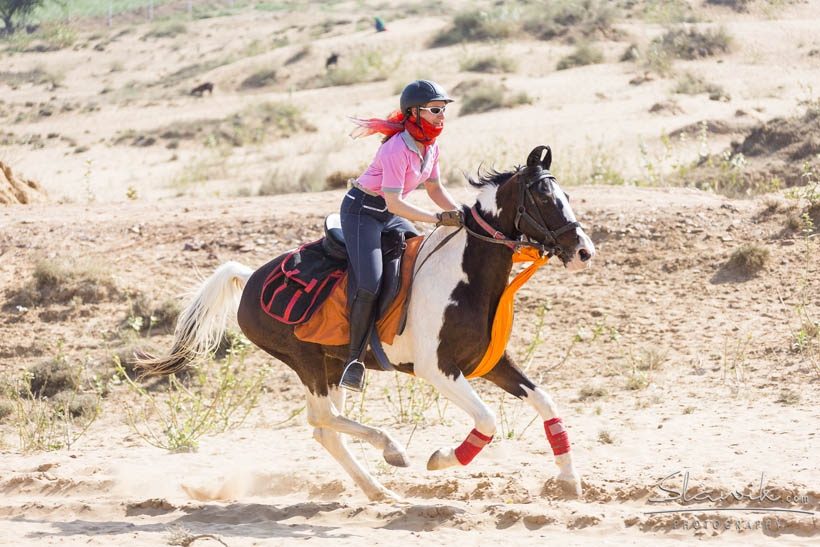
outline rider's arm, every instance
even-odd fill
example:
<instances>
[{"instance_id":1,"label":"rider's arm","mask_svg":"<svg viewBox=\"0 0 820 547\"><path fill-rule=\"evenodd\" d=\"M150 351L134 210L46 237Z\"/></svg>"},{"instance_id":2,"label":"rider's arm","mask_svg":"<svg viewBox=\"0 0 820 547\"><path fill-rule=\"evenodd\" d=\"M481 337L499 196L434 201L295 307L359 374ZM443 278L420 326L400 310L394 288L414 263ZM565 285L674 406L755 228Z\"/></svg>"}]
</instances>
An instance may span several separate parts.
<instances>
[{"instance_id":1,"label":"rider's arm","mask_svg":"<svg viewBox=\"0 0 820 547\"><path fill-rule=\"evenodd\" d=\"M432 223L438 222L438 218L434 214L406 202L402 198L401 192L384 191L384 197L388 210L392 213L403 217L412 221Z\"/></svg>"},{"instance_id":2,"label":"rider's arm","mask_svg":"<svg viewBox=\"0 0 820 547\"><path fill-rule=\"evenodd\" d=\"M441 185L437 179L428 179L425 183L425 188L430 198L443 210L454 210L459 208L459 206L453 199L447 190Z\"/></svg>"}]
</instances>

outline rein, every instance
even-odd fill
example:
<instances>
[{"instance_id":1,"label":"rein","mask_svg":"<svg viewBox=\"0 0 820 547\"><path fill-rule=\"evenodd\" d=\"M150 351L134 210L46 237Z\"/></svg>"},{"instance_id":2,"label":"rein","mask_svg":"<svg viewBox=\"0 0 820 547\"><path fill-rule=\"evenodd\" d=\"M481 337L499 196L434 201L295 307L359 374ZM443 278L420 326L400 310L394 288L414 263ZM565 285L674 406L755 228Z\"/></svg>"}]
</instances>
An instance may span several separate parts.
<instances>
[{"instance_id":1,"label":"rein","mask_svg":"<svg viewBox=\"0 0 820 547\"><path fill-rule=\"evenodd\" d=\"M522 220L528 223L544 236L541 241L531 241L527 235L528 240L518 239L511 239L493 227L479 215L476 204L472 207L471 212L478 225L493 237L490 237L480 234L464 226L467 233L478 239L492 243L501 243L516 251L523 247L528 247L537 250L539 255L549 257L556 256L561 257L563 251L557 241L560 236L570 230L581 227L580 221L568 222L556 230L549 229L543 219L532 195L531 186L539 182L535 180L527 184L519 184L519 200L514 223L516 230L522 233L521 224ZM526 207L529 203L533 204L535 211L539 218L537 219L528 212ZM512 177L518 177L520 171ZM547 176L552 177L548 171Z\"/></svg>"},{"instance_id":2,"label":"rein","mask_svg":"<svg viewBox=\"0 0 820 547\"><path fill-rule=\"evenodd\" d=\"M529 223L539 235L543 236L540 241L535 241L520 239L512 239L496 229L481 217L475 204L471 209L472 215L477 224L490 236L477 233L464 224L445 237L421 263L414 271L413 280L427 260L463 229L472 237L491 243L505 245L513 250L512 262L532 262L529 266L517 275L505 288L499 300L491 329L490 342L485 353L473 371L465 375L467 379L484 376L491 371L503 355L511 333L513 318L513 301L515 293L522 286L553 256L562 257L563 251L558 243L557 238L568 231L581 226L577 221L567 223L556 230L552 230L547 227L532 194L531 187L539 181L535 180L525 185L520 183L519 201L515 221L515 229L521 233L521 221ZM527 210L527 206L531 202L539 218L535 218ZM407 305L404 307L401 324L400 333L406 320ZM513 176L519 176L520 171ZM427 241L426 237L421 246ZM413 286L411 280L410 291ZM548 177L553 176L547 172Z\"/></svg>"}]
</instances>

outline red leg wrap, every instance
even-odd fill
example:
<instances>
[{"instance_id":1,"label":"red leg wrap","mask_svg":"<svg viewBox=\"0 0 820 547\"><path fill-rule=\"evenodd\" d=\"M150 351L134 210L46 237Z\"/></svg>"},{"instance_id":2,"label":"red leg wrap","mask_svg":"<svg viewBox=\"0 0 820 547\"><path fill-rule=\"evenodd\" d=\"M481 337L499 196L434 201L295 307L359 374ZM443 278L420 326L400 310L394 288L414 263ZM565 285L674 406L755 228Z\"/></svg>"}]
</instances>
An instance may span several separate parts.
<instances>
[{"instance_id":1,"label":"red leg wrap","mask_svg":"<svg viewBox=\"0 0 820 547\"><path fill-rule=\"evenodd\" d=\"M484 435L474 428L462 444L455 449L455 454L459 462L463 465L469 464L478 453L491 441L493 437Z\"/></svg>"},{"instance_id":2,"label":"red leg wrap","mask_svg":"<svg viewBox=\"0 0 820 547\"><path fill-rule=\"evenodd\" d=\"M570 444L568 438L568 434L560 418L554 418L544 422L544 425L547 437L555 456L564 454L570 451Z\"/></svg>"}]
</instances>

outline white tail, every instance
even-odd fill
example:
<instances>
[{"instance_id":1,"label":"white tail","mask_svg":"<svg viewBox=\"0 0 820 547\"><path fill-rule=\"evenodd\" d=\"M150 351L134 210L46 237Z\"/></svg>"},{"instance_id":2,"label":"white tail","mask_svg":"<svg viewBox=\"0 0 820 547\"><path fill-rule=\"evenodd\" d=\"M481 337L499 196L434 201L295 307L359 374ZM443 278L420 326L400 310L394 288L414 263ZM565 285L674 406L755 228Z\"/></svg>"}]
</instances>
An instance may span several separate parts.
<instances>
[{"instance_id":1,"label":"white tail","mask_svg":"<svg viewBox=\"0 0 820 547\"><path fill-rule=\"evenodd\" d=\"M229 325L235 323L237 311L243 290L253 270L239 263L231 261L220 266L201 286L178 317L175 329L173 346L168 356L156 358L142 355L136 365L145 374L169 374L180 370L195 357L214 351L218 345Z\"/></svg>"}]
</instances>

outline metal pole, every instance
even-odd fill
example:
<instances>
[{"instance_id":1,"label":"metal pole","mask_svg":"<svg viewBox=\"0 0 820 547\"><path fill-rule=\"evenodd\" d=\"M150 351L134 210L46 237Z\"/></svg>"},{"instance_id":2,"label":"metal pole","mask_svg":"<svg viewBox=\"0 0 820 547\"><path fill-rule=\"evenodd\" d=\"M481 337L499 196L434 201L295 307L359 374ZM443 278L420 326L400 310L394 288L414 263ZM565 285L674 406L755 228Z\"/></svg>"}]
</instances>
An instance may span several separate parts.
<instances>
[{"instance_id":1,"label":"metal pole","mask_svg":"<svg viewBox=\"0 0 820 547\"><path fill-rule=\"evenodd\" d=\"M187 8L188 16L190 17L192 14L192 0L188 0L187 3Z\"/></svg>"},{"instance_id":2,"label":"metal pole","mask_svg":"<svg viewBox=\"0 0 820 547\"><path fill-rule=\"evenodd\" d=\"M108 19L108 26L112 28L113 20L112 22L113 16L113 8L112 6L113 2L111 1L109 2Z\"/></svg>"},{"instance_id":3,"label":"metal pole","mask_svg":"<svg viewBox=\"0 0 820 547\"><path fill-rule=\"evenodd\" d=\"M153 0L149 0L149 20L153 20Z\"/></svg>"}]
</instances>

